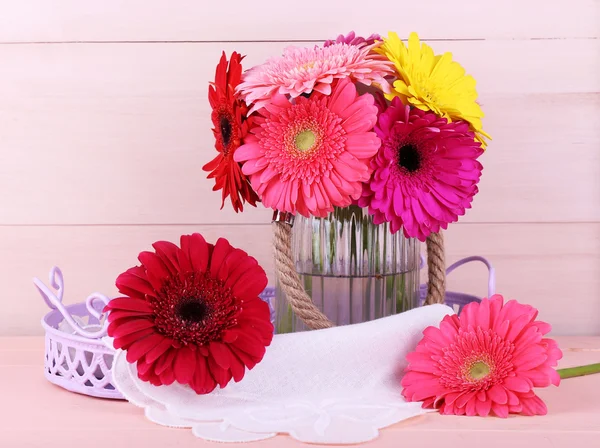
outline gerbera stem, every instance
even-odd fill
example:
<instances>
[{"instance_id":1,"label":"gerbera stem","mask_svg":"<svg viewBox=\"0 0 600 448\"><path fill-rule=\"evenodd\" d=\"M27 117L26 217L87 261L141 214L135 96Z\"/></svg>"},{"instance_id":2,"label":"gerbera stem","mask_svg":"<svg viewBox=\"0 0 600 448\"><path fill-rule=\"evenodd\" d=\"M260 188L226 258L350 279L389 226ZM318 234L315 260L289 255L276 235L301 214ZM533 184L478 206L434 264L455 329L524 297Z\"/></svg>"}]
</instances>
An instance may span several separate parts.
<instances>
[{"instance_id":1,"label":"gerbera stem","mask_svg":"<svg viewBox=\"0 0 600 448\"><path fill-rule=\"evenodd\" d=\"M600 373L600 363L595 363L597 364L593 364L561 369L557 370L562 380L563 379L570 378L588 375L598 373Z\"/></svg>"}]
</instances>

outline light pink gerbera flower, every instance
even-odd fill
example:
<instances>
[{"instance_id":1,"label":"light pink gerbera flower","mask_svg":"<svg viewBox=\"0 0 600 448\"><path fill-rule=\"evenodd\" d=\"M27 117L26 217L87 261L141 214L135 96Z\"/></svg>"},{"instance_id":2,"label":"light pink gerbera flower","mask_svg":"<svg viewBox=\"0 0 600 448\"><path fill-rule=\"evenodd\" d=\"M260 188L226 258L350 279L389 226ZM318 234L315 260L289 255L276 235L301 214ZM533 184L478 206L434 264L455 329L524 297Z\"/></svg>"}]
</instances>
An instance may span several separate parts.
<instances>
[{"instance_id":1,"label":"light pink gerbera flower","mask_svg":"<svg viewBox=\"0 0 600 448\"><path fill-rule=\"evenodd\" d=\"M275 94L261 111L244 143L235 153L234 160L244 163L242 170L250 179L252 187L257 193L265 206L281 211L323 217L333 210L333 206L346 207L361 196L362 184L370 178L369 161L377 152L381 142L372 130L377 118L377 111L371 95L358 96L355 85L347 78L336 83L330 96L316 93L307 98L299 97L292 103L283 95Z\"/></svg>"},{"instance_id":2,"label":"light pink gerbera flower","mask_svg":"<svg viewBox=\"0 0 600 448\"><path fill-rule=\"evenodd\" d=\"M468 304L459 316L454 315L445 317L438 328L430 327L424 330L424 337L417 346L416 351L406 356L409 363L406 375L402 378L403 396L410 401L423 401L423 408L439 408L441 414L472 415L486 416L492 413L500 417L506 417L511 413L530 415L545 415L547 411L546 405L533 391L533 387L559 386L560 376L554 368L563 354L554 340L542 337L552 329L548 323L534 320L539 312L534 308L512 300L503 305L503 296L496 295L481 302Z\"/></svg>"},{"instance_id":3,"label":"light pink gerbera flower","mask_svg":"<svg viewBox=\"0 0 600 448\"><path fill-rule=\"evenodd\" d=\"M439 117L434 113L403 105L400 99L396 96L389 107L380 113L375 130L382 141L381 149L371 162L371 166L374 170L371 179L365 186L358 205L368 207L375 223L389 222L393 233L403 228L405 236L425 241L428 235L447 228L448 223L454 222L470 208L473 197L478 191L477 186L483 167L476 159L484 152L466 122L459 121L448 123L447 119Z\"/></svg>"},{"instance_id":4,"label":"light pink gerbera flower","mask_svg":"<svg viewBox=\"0 0 600 448\"><path fill-rule=\"evenodd\" d=\"M378 34L371 34L369 37L365 38L356 35L354 31L351 31L345 36L341 34L337 36L336 40L329 40L325 41L324 46L327 47L332 45L336 43L345 43L349 45L358 45L362 44L371 45L377 41L382 40L381 36Z\"/></svg>"},{"instance_id":5,"label":"light pink gerbera flower","mask_svg":"<svg viewBox=\"0 0 600 448\"><path fill-rule=\"evenodd\" d=\"M327 95L331 94L332 84L334 80L348 77L365 85L377 84L383 90L389 93L390 87L384 76L394 74L392 63L383 56L370 51L375 45L360 46L350 45L344 43L336 43L327 47L306 48L302 47L287 47L281 57L272 58L263 64L252 68L245 73L238 90L248 105L252 104L250 112L258 110L266 104L275 92L295 98L303 94L310 94L313 90Z\"/></svg>"}]
</instances>

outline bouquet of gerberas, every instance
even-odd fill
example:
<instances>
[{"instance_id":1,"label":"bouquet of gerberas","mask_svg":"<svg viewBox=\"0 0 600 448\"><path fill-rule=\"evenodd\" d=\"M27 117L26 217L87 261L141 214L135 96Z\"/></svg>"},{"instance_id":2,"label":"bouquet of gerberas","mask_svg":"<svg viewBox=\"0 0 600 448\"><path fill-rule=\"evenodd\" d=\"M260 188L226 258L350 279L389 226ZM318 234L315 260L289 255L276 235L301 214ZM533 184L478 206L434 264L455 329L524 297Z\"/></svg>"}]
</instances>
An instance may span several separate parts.
<instances>
[{"instance_id":1,"label":"bouquet of gerberas","mask_svg":"<svg viewBox=\"0 0 600 448\"><path fill-rule=\"evenodd\" d=\"M266 274L255 259L221 238L213 245L198 234L181 236L180 245L160 240L138 257L141 263L118 276L117 287L122 295L108 302L108 334L117 350L112 367L115 385L128 400L145 408L149 419L168 426L193 427L197 436L220 441L256 441L284 433L312 443L359 443L376 437L379 429L423 412L400 398L399 387L405 399L448 414L508 417L509 413L545 414L548 410L533 388L559 384L560 379L600 371L600 364L555 371L562 354L555 341L546 337L551 325L537 320L537 309L496 295L465 307L458 316L448 307L432 306L382 320L378 326L369 323L317 332L274 336L268 305L258 297L267 284ZM391 231L430 242L470 206L483 168L478 160L486 144L474 81L447 53L438 57L412 33L406 46L393 32L383 39L376 35L364 39L351 34L312 48L288 47L282 55L242 73L242 56L234 52L228 62L224 53L209 91L218 156L205 167L224 199L229 197L236 212L258 202L285 214L324 217L336 207L366 206L375 223L390 222ZM303 305L293 309L315 329L332 326L309 301L290 268L280 277L294 288L293 299ZM276 240L290 228L280 221L275 227ZM394 384L399 360L404 364L405 375ZM290 260L288 243L275 261ZM446 272L442 255L437 270L430 277ZM436 301L443 301L443 282Z\"/></svg>"},{"instance_id":2,"label":"bouquet of gerberas","mask_svg":"<svg viewBox=\"0 0 600 448\"><path fill-rule=\"evenodd\" d=\"M218 156L204 167L216 181L214 190L222 190L223 203L228 196L236 212L242 210L245 202L255 206L258 201L278 212L323 217L337 208L357 204L368 209L376 224L389 221L392 233L403 229L405 236L424 240L463 215L477 192L482 166L477 160L484 150L486 134L482 128L483 113L476 100L475 80L447 53L438 56L413 33L405 45L394 32L383 38L375 34L365 39L351 34L312 48L287 47L282 54L242 73L242 56L234 52L228 62L224 52L209 92Z\"/></svg>"}]
</instances>

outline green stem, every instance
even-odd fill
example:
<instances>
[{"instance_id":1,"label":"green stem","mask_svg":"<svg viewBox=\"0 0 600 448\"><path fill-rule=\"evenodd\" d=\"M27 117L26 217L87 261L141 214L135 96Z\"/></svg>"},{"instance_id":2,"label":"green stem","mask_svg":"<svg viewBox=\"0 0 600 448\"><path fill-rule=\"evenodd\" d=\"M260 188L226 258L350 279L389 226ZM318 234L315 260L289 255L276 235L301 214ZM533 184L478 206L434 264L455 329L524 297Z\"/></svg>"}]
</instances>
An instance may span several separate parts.
<instances>
[{"instance_id":1,"label":"green stem","mask_svg":"<svg viewBox=\"0 0 600 448\"><path fill-rule=\"evenodd\" d=\"M562 380L563 379L570 378L588 375L598 373L600 373L600 363L595 363L597 364L593 364L561 369L557 370Z\"/></svg>"}]
</instances>

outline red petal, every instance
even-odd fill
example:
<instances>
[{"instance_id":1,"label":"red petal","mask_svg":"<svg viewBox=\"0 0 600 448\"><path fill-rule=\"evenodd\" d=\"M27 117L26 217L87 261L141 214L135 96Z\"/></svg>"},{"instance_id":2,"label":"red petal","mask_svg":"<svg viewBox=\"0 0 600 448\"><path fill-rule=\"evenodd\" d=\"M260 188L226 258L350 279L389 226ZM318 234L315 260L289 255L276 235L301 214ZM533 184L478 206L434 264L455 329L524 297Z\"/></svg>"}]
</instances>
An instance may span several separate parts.
<instances>
[{"instance_id":1,"label":"red petal","mask_svg":"<svg viewBox=\"0 0 600 448\"><path fill-rule=\"evenodd\" d=\"M258 297L253 297L255 298L250 298L244 301L242 317L245 319L257 319L260 321L265 321L270 322L270 309L267 303Z\"/></svg>"},{"instance_id":2,"label":"red petal","mask_svg":"<svg viewBox=\"0 0 600 448\"><path fill-rule=\"evenodd\" d=\"M165 279L169 278L171 274L159 256L154 253L145 251L140 253L138 257L140 261L147 269L146 275L154 290L160 290Z\"/></svg>"},{"instance_id":3,"label":"red petal","mask_svg":"<svg viewBox=\"0 0 600 448\"><path fill-rule=\"evenodd\" d=\"M223 263L221 265L216 277L217 278L222 281L226 281L230 279L233 272L240 267L240 265L244 266L245 265L244 261L250 257L243 250L239 249L233 249L227 256ZM226 285L227 288L227 282Z\"/></svg>"},{"instance_id":4,"label":"red petal","mask_svg":"<svg viewBox=\"0 0 600 448\"><path fill-rule=\"evenodd\" d=\"M156 293L149 281L140 279L140 278L134 276L130 276L127 278L121 278L122 274L117 279L116 284L119 292L133 298L145 300L146 296L156 297Z\"/></svg>"},{"instance_id":5,"label":"red petal","mask_svg":"<svg viewBox=\"0 0 600 448\"><path fill-rule=\"evenodd\" d=\"M243 351L238 349L234 346L230 344L230 348L234 354L238 357L245 366L250 370L259 362L260 362L260 358L259 360Z\"/></svg>"},{"instance_id":6,"label":"red petal","mask_svg":"<svg viewBox=\"0 0 600 448\"><path fill-rule=\"evenodd\" d=\"M258 340L251 338L245 333L237 331L238 339L231 345L247 353L255 358L262 359L266 350L264 345L260 344Z\"/></svg>"},{"instance_id":7,"label":"red petal","mask_svg":"<svg viewBox=\"0 0 600 448\"><path fill-rule=\"evenodd\" d=\"M111 311L109 317L109 322L112 322L118 320L124 319L137 318L150 315L152 314L147 312L127 311L123 311L117 310L115 311Z\"/></svg>"},{"instance_id":8,"label":"red petal","mask_svg":"<svg viewBox=\"0 0 600 448\"><path fill-rule=\"evenodd\" d=\"M168 370L172 370L173 366L173 362L177 353L176 349L171 348L163 355L157 359L155 366L155 374L160 375L164 374L163 373Z\"/></svg>"},{"instance_id":9,"label":"red petal","mask_svg":"<svg viewBox=\"0 0 600 448\"><path fill-rule=\"evenodd\" d=\"M210 257L210 246L205 240L199 233L195 233L190 236L189 243L189 258L191 262L192 266L196 271L205 272L208 268L209 261Z\"/></svg>"},{"instance_id":10,"label":"red petal","mask_svg":"<svg viewBox=\"0 0 600 448\"><path fill-rule=\"evenodd\" d=\"M238 282L241 277L256 266L258 265L258 262L253 258L249 256L242 251L238 252L243 252L244 256L239 260L237 264L230 268L230 272L228 276L225 280L225 288L231 288Z\"/></svg>"},{"instance_id":11,"label":"red petal","mask_svg":"<svg viewBox=\"0 0 600 448\"><path fill-rule=\"evenodd\" d=\"M273 326L270 321L265 319L259 320L254 318L252 319L240 319L237 329L238 328L243 332L248 332L250 336L255 338L259 340L263 346L269 346L273 338Z\"/></svg>"},{"instance_id":12,"label":"red petal","mask_svg":"<svg viewBox=\"0 0 600 448\"><path fill-rule=\"evenodd\" d=\"M151 306L147 301L133 298L125 297L118 297L120 298L115 298L109 301L105 309L108 310L124 310L140 312L150 313L154 312Z\"/></svg>"},{"instance_id":13,"label":"red petal","mask_svg":"<svg viewBox=\"0 0 600 448\"><path fill-rule=\"evenodd\" d=\"M141 278L135 275L126 272L122 274L117 278L116 285L120 292L127 295L132 295L139 294L142 296L136 298L142 298L146 294L154 297L156 296L156 292L152 287L148 281Z\"/></svg>"},{"instance_id":14,"label":"red petal","mask_svg":"<svg viewBox=\"0 0 600 448\"><path fill-rule=\"evenodd\" d=\"M138 340L156 332L154 328L149 328L140 331L129 334L125 336L114 339L114 345L113 343L115 349L122 349L126 350L130 345Z\"/></svg>"},{"instance_id":15,"label":"red petal","mask_svg":"<svg viewBox=\"0 0 600 448\"><path fill-rule=\"evenodd\" d=\"M161 341L155 346L146 354L145 361L147 363L152 363L164 354L168 349L172 347L173 342L170 338L163 337Z\"/></svg>"},{"instance_id":16,"label":"red petal","mask_svg":"<svg viewBox=\"0 0 600 448\"><path fill-rule=\"evenodd\" d=\"M222 368L216 363L212 357L207 358L208 366L209 370L216 382L219 384L220 388L224 388L232 378L232 375L230 371Z\"/></svg>"},{"instance_id":17,"label":"red petal","mask_svg":"<svg viewBox=\"0 0 600 448\"><path fill-rule=\"evenodd\" d=\"M136 362L150 351L154 347L165 338L158 333L154 333L142 339L140 339L133 343L127 350L127 354L126 358L129 363L133 363Z\"/></svg>"},{"instance_id":18,"label":"red petal","mask_svg":"<svg viewBox=\"0 0 600 448\"><path fill-rule=\"evenodd\" d=\"M210 275L215 278L216 278L222 264L231 251L234 250L227 240L223 238L219 238L216 243L212 256L210 266Z\"/></svg>"},{"instance_id":19,"label":"red petal","mask_svg":"<svg viewBox=\"0 0 600 448\"><path fill-rule=\"evenodd\" d=\"M160 378L162 384L164 385L168 385L172 384L175 380L175 374L173 369L168 369L161 373Z\"/></svg>"},{"instance_id":20,"label":"red petal","mask_svg":"<svg viewBox=\"0 0 600 448\"><path fill-rule=\"evenodd\" d=\"M171 274L164 260L155 253L147 251L143 251L138 255L138 259L146 269L146 276L149 273L155 274L154 275L159 278L169 278Z\"/></svg>"},{"instance_id":21,"label":"red petal","mask_svg":"<svg viewBox=\"0 0 600 448\"><path fill-rule=\"evenodd\" d=\"M124 320L114 321L109 325L108 330L108 334L113 337L117 338L122 337L128 334L132 333L149 328L153 328L155 323L151 320L144 318L139 318L137 319L133 319L123 322Z\"/></svg>"},{"instance_id":22,"label":"red petal","mask_svg":"<svg viewBox=\"0 0 600 448\"><path fill-rule=\"evenodd\" d=\"M188 347L183 347L177 351L177 355L175 359L174 366L175 379L182 384L188 384L193 376L195 371L196 363L196 355L194 351Z\"/></svg>"},{"instance_id":23,"label":"red petal","mask_svg":"<svg viewBox=\"0 0 600 448\"><path fill-rule=\"evenodd\" d=\"M201 356L202 357L198 357L198 364L197 369L202 369L202 377L200 377L199 385L202 385L203 390L207 393L212 392L217 387L217 383L211 374L208 366L208 362L205 357Z\"/></svg>"},{"instance_id":24,"label":"red petal","mask_svg":"<svg viewBox=\"0 0 600 448\"><path fill-rule=\"evenodd\" d=\"M148 380L147 381L151 383L151 384L155 386L159 386L163 385L163 384L159 377L156 375L152 373L151 373L147 376Z\"/></svg>"},{"instance_id":25,"label":"red petal","mask_svg":"<svg viewBox=\"0 0 600 448\"><path fill-rule=\"evenodd\" d=\"M151 376L155 376L152 370L154 366L151 364L146 364L143 360L139 360L136 365L138 373L138 376L148 378ZM132 361L127 360L130 362Z\"/></svg>"},{"instance_id":26,"label":"red petal","mask_svg":"<svg viewBox=\"0 0 600 448\"><path fill-rule=\"evenodd\" d=\"M179 250L177 256L179 265L180 273L191 272L193 271L193 268L188 256L183 250Z\"/></svg>"},{"instance_id":27,"label":"red petal","mask_svg":"<svg viewBox=\"0 0 600 448\"><path fill-rule=\"evenodd\" d=\"M238 382L242 380L245 374L245 366L243 362L232 352L232 358L230 366L230 370L232 374L234 381Z\"/></svg>"},{"instance_id":28,"label":"red petal","mask_svg":"<svg viewBox=\"0 0 600 448\"><path fill-rule=\"evenodd\" d=\"M215 389L217 384L212 376L209 371L207 363L206 358L202 356L197 356L197 363L195 373L190 385L194 390L198 394L206 394L211 392Z\"/></svg>"},{"instance_id":29,"label":"red petal","mask_svg":"<svg viewBox=\"0 0 600 448\"><path fill-rule=\"evenodd\" d=\"M238 282L233 286L233 294L237 297L254 297L259 295L264 290L267 285L268 281L265 271L258 265L256 268L249 271L246 275L242 276Z\"/></svg>"},{"instance_id":30,"label":"red petal","mask_svg":"<svg viewBox=\"0 0 600 448\"><path fill-rule=\"evenodd\" d=\"M233 342L237 339L237 334L234 332L227 330L223 333L223 334L221 338L224 343L228 343L229 344Z\"/></svg>"},{"instance_id":31,"label":"red petal","mask_svg":"<svg viewBox=\"0 0 600 448\"><path fill-rule=\"evenodd\" d=\"M179 267L178 254L180 250L176 245L170 242L166 241L157 241L152 245L156 252L156 253L161 259L172 276L179 272Z\"/></svg>"},{"instance_id":32,"label":"red petal","mask_svg":"<svg viewBox=\"0 0 600 448\"><path fill-rule=\"evenodd\" d=\"M221 368L227 369L230 367L233 356L233 354L229 348L225 345L221 343L217 342L210 342L209 346L209 350L212 357Z\"/></svg>"}]
</instances>

